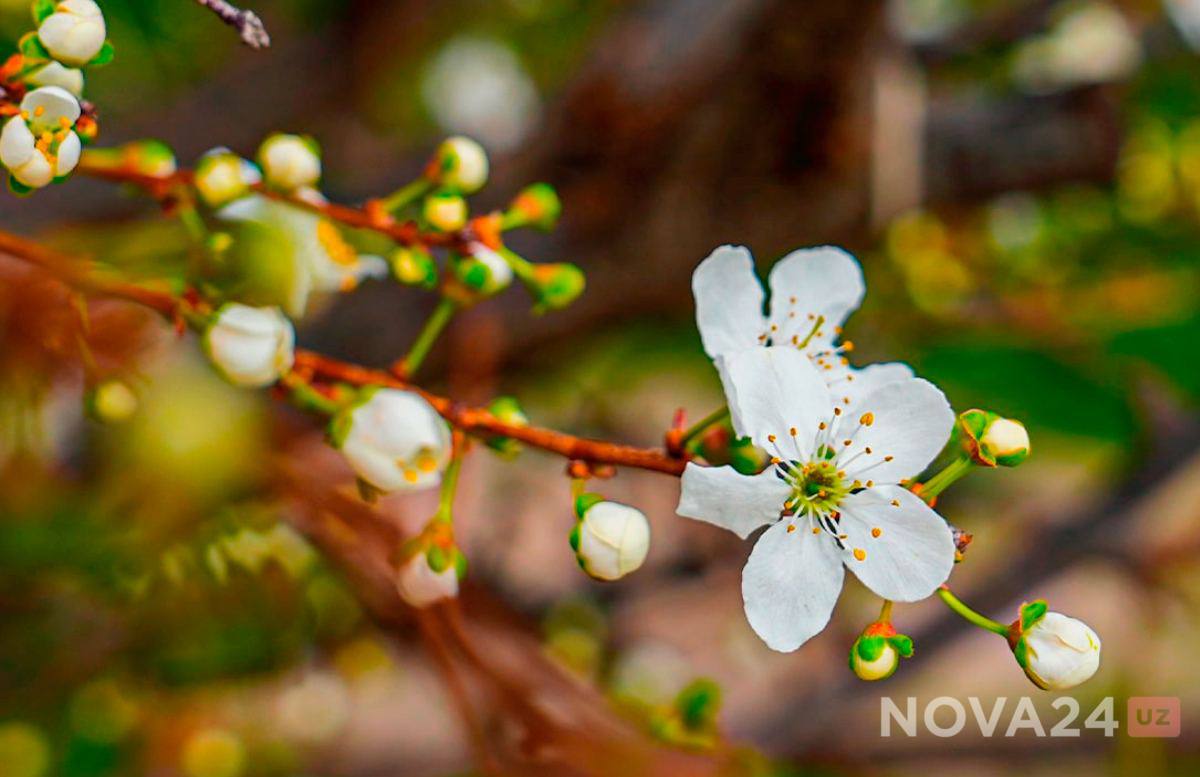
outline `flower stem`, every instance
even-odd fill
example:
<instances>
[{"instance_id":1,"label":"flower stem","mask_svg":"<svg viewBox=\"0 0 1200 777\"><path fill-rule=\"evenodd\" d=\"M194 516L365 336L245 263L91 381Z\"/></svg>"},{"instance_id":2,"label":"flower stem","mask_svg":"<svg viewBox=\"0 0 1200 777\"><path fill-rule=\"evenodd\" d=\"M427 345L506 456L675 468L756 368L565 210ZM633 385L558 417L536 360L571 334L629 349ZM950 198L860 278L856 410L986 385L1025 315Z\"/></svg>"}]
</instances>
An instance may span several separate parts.
<instances>
[{"instance_id":1,"label":"flower stem","mask_svg":"<svg viewBox=\"0 0 1200 777\"><path fill-rule=\"evenodd\" d=\"M289 401L299 409L323 415L335 415L341 408L341 404L316 389L293 373L289 373L281 378L280 382L288 391Z\"/></svg>"},{"instance_id":2,"label":"flower stem","mask_svg":"<svg viewBox=\"0 0 1200 777\"><path fill-rule=\"evenodd\" d=\"M1008 635L1008 627L990 619L973 610L956 597L947 586L942 585L937 592L942 601L954 612L972 624L985 630L1004 636Z\"/></svg>"},{"instance_id":3,"label":"flower stem","mask_svg":"<svg viewBox=\"0 0 1200 777\"><path fill-rule=\"evenodd\" d=\"M421 177L398 189L380 201L384 209L391 214L407 206L426 193L432 185L427 178Z\"/></svg>"},{"instance_id":4,"label":"flower stem","mask_svg":"<svg viewBox=\"0 0 1200 777\"><path fill-rule=\"evenodd\" d=\"M410 377L417 371L435 342L459 308L455 302L447 298L443 298L428 319L408 353L399 363L399 370L406 378Z\"/></svg>"},{"instance_id":5,"label":"flower stem","mask_svg":"<svg viewBox=\"0 0 1200 777\"><path fill-rule=\"evenodd\" d=\"M885 599L882 605L879 617L877 618L877 622L882 623L889 623L891 619L891 615L894 601Z\"/></svg>"},{"instance_id":6,"label":"flower stem","mask_svg":"<svg viewBox=\"0 0 1200 777\"><path fill-rule=\"evenodd\" d=\"M452 509L462 460L462 445L456 445L450 461L443 474L438 506L433 521L443 521L449 524L453 519Z\"/></svg>"},{"instance_id":7,"label":"flower stem","mask_svg":"<svg viewBox=\"0 0 1200 777\"><path fill-rule=\"evenodd\" d=\"M730 411L727 405L712 412L696 423L691 426L684 434L680 441L681 449L711 426L729 417Z\"/></svg>"},{"instance_id":8,"label":"flower stem","mask_svg":"<svg viewBox=\"0 0 1200 777\"><path fill-rule=\"evenodd\" d=\"M930 502L951 485L973 469L973 463L969 457L960 456L923 484L919 494L926 502Z\"/></svg>"}]
</instances>

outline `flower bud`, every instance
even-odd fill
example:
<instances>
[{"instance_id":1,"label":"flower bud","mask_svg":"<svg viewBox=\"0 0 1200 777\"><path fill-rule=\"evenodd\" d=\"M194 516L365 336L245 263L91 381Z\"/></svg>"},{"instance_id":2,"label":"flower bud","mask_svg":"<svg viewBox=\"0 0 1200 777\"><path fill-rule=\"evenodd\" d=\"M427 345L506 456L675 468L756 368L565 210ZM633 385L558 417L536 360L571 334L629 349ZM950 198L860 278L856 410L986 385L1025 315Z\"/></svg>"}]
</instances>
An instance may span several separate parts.
<instances>
[{"instance_id":1,"label":"flower bud","mask_svg":"<svg viewBox=\"0 0 1200 777\"><path fill-rule=\"evenodd\" d=\"M1004 418L993 412L976 409L971 409L959 414L958 427L964 448L975 463L985 466L1016 466L1024 461L1030 453L1030 441L1024 425L1015 420Z\"/></svg>"},{"instance_id":2,"label":"flower bud","mask_svg":"<svg viewBox=\"0 0 1200 777\"><path fill-rule=\"evenodd\" d=\"M1056 612L1047 612L1048 606L1043 599L1022 605L1019 618L1010 626L1009 642L1018 663L1032 682L1043 690L1066 690L1081 684L1093 676L1099 667L1101 644L1098 635L1083 622Z\"/></svg>"},{"instance_id":3,"label":"flower bud","mask_svg":"<svg viewBox=\"0 0 1200 777\"><path fill-rule=\"evenodd\" d=\"M454 264L455 275L463 285L484 296L491 296L508 287L513 280L513 271L510 265L501 255L479 243L470 245L471 255L459 258Z\"/></svg>"},{"instance_id":4,"label":"flower bud","mask_svg":"<svg viewBox=\"0 0 1200 777\"><path fill-rule=\"evenodd\" d=\"M8 120L0 134L0 161L10 172L20 190L42 187L70 173L78 163L82 150L82 142L73 128L81 113L79 102L69 91L57 86L44 86L28 92L20 102L20 113Z\"/></svg>"},{"instance_id":5,"label":"flower bud","mask_svg":"<svg viewBox=\"0 0 1200 777\"><path fill-rule=\"evenodd\" d=\"M535 264L527 284L536 298L536 308L539 312L549 310L557 310L565 308L578 298L585 288L586 280L582 270L575 265L567 263Z\"/></svg>"},{"instance_id":6,"label":"flower bud","mask_svg":"<svg viewBox=\"0 0 1200 777\"><path fill-rule=\"evenodd\" d=\"M393 389L368 389L361 394L359 402L341 411L332 421L330 431L331 441L343 454L360 479L374 489L384 492L425 488L437 485L451 454L451 436L446 424L431 405L415 392Z\"/></svg>"},{"instance_id":7,"label":"flower bud","mask_svg":"<svg viewBox=\"0 0 1200 777\"><path fill-rule=\"evenodd\" d=\"M320 150L315 141L310 138L289 134L277 133L268 137L261 145L258 152L258 161L268 184L283 191L290 191L315 185L321 174Z\"/></svg>"},{"instance_id":8,"label":"flower bud","mask_svg":"<svg viewBox=\"0 0 1200 777\"><path fill-rule=\"evenodd\" d=\"M511 228L523 226L530 226L547 231L553 228L561 214L561 203L554 188L548 184L536 183L523 188L514 199L504 217L504 228Z\"/></svg>"},{"instance_id":9,"label":"flower bud","mask_svg":"<svg viewBox=\"0 0 1200 777\"><path fill-rule=\"evenodd\" d=\"M745 475L753 475L763 471L770 461L770 456L766 451L754 445L750 437L744 437L733 440L729 445L729 463L738 472Z\"/></svg>"},{"instance_id":10,"label":"flower bud","mask_svg":"<svg viewBox=\"0 0 1200 777\"><path fill-rule=\"evenodd\" d=\"M650 537L650 528L645 515L635 508L615 502L607 501L595 494L584 494L576 500L576 512L580 518L570 536L570 544L575 551L578 564L590 577L602 580L616 580L641 566L648 552Z\"/></svg>"},{"instance_id":11,"label":"flower bud","mask_svg":"<svg viewBox=\"0 0 1200 777\"><path fill-rule=\"evenodd\" d=\"M26 77L26 81L31 85L36 87L49 86L56 86L64 89L77 98L82 97L84 82L83 72L76 68L69 68L56 61L52 61L35 70Z\"/></svg>"},{"instance_id":12,"label":"flower bud","mask_svg":"<svg viewBox=\"0 0 1200 777\"><path fill-rule=\"evenodd\" d=\"M236 303L227 303L218 310L203 337L203 348L212 362L227 380L239 386L258 387L270 385L291 368L294 357L294 331L291 323L278 308L258 308Z\"/></svg>"},{"instance_id":13,"label":"flower bud","mask_svg":"<svg viewBox=\"0 0 1200 777\"><path fill-rule=\"evenodd\" d=\"M874 622L865 629L855 642L850 652L849 663L851 670L863 681L875 681L889 678L898 667L900 659L910 657L913 652L913 642L907 635L897 634L891 622Z\"/></svg>"},{"instance_id":14,"label":"flower bud","mask_svg":"<svg viewBox=\"0 0 1200 777\"><path fill-rule=\"evenodd\" d=\"M41 21L37 31L38 39L53 58L66 65L78 67L87 64L100 53L106 39L106 25L101 9L93 0L64 0L56 5L54 12Z\"/></svg>"},{"instance_id":15,"label":"flower bud","mask_svg":"<svg viewBox=\"0 0 1200 777\"><path fill-rule=\"evenodd\" d=\"M206 153L197 163L194 176L194 185L204 202L210 207L217 208L227 204L247 194L250 187L261 180L261 174L253 164L224 148L216 148Z\"/></svg>"},{"instance_id":16,"label":"flower bud","mask_svg":"<svg viewBox=\"0 0 1200 777\"><path fill-rule=\"evenodd\" d=\"M437 601L457 597L460 581L465 575L467 560L455 544L450 523L433 522L406 550L398 570L397 587L402 598L410 605L416 608L424 608Z\"/></svg>"},{"instance_id":17,"label":"flower bud","mask_svg":"<svg viewBox=\"0 0 1200 777\"><path fill-rule=\"evenodd\" d=\"M441 143L427 166L426 177L439 185L455 189L465 194L470 194L481 189L487 180L489 169L488 158L482 146L472 139L462 136L456 136L447 139Z\"/></svg>"},{"instance_id":18,"label":"flower bud","mask_svg":"<svg viewBox=\"0 0 1200 777\"><path fill-rule=\"evenodd\" d=\"M434 228L444 232L451 232L462 228L466 223L468 215L467 203L464 198L457 194L447 191L443 191L429 195L424 201L422 213L426 221Z\"/></svg>"},{"instance_id":19,"label":"flower bud","mask_svg":"<svg viewBox=\"0 0 1200 777\"><path fill-rule=\"evenodd\" d=\"M494 399L488 406L488 411L496 418L502 422L511 426L523 427L528 425L528 418L516 398L509 396L501 396ZM509 437L498 436L487 439L487 445L505 458L513 458L520 453L522 446L518 441Z\"/></svg>"},{"instance_id":20,"label":"flower bud","mask_svg":"<svg viewBox=\"0 0 1200 777\"><path fill-rule=\"evenodd\" d=\"M174 174L177 169L176 158L171 148L161 141L153 139L146 139L127 143L121 149L122 161L125 166L136 171L141 174L156 177L167 177Z\"/></svg>"},{"instance_id":21,"label":"flower bud","mask_svg":"<svg viewBox=\"0 0 1200 777\"><path fill-rule=\"evenodd\" d=\"M418 246L411 247L398 247L391 254L388 260L392 275L399 283L431 289L436 287L438 282L438 270L436 262L425 248Z\"/></svg>"},{"instance_id":22,"label":"flower bud","mask_svg":"<svg viewBox=\"0 0 1200 777\"><path fill-rule=\"evenodd\" d=\"M89 415L99 421L106 423L121 423L132 417L137 410L139 402L137 396L124 381L114 379L104 381L96 385L88 394L86 405Z\"/></svg>"}]
</instances>

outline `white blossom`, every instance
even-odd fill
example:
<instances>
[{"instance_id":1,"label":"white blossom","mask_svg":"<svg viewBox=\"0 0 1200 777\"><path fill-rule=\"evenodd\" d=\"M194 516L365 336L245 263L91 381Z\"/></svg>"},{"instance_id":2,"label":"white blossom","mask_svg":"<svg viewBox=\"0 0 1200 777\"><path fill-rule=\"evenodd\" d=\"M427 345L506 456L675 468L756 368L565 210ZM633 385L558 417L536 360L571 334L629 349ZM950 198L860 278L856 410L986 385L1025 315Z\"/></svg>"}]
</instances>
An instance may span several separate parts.
<instances>
[{"instance_id":1,"label":"white blossom","mask_svg":"<svg viewBox=\"0 0 1200 777\"><path fill-rule=\"evenodd\" d=\"M258 159L268 183L286 192L315 185L321 174L321 162L319 153L313 141L296 135L277 133L267 138L259 148Z\"/></svg>"},{"instance_id":2,"label":"white blossom","mask_svg":"<svg viewBox=\"0 0 1200 777\"><path fill-rule=\"evenodd\" d=\"M648 553L650 537L649 525L644 513L630 506L610 501L600 501L586 508L571 539L580 566L590 576L603 580L616 580L640 567Z\"/></svg>"},{"instance_id":3,"label":"white blossom","mask_svg":"<svg viewBox=\"0 0 1200 777\"><path fill-rule=\"evenodd\" d=\"M1030 451L1030 440L1024 425L1017 421L1005 418L998 418L989 425L980 442L989 449L992 456L997 459L1005 459L1019 456L1023 458Z\"/></svg>"},{"instance_id":4,"label":"white blossom","mask_svg":"<svg viewBox=\"0 0 1200 777\"><path fill-rule=\"evenodd\" d=\"M729 466L705 467L689 462L683 476L678 513L729 529L743 538L763 526L769 527L759 538L743 572L742 589L747 619L770 648L791 651L825 628L841 588L845 566L881 598L912 602L927 597L947 578L954 561L955 544L945 521L899 482L919 474L943 448L955 418L942 392L925 381L905 376L877 384L868 392L849 398L827 386L813 361L801 350L787 345L741 350L719 358L734 430L771 454L771 464L760 474L745 477Z\"/></svg>"},{"instance_id":5,"label":"white blossom","mask_svg":"<svg viewBox=\"0 0 1200 777\"><path fill-rule=\"evenodd\" d=\"M895 363L872 365L859 371L850 367L847 355L853 348L852 342L838 343L842 324L860 304L866 289L858 262L841 248L826 246L793 251L773 265L767 280L771 291L769 313L763 315L764 291L755 273L752 256L745 247L728 245L717 248L696 268L693 279L697 323L706 353L720 364L720 357L765 345L794 348L810 358L827 384L843 394L862 394L877 385L913 375L906 365Z\"/></svg>"},{"instance_id":6,"label":"white blossom","mask_svg":"<svg viewBox=\"0 0 1200 777\"><path fill-rule=\"evenodd\" d=\"M37 87L46 86L55 86L63 88L77 98L82 98L84 79L82 71L76 68L69 68L56 61L52 61L32 72L26 79L29 83Z\"/></svg>"},{"instance_id":7,"label":"white blossom","mask_svg":"<svg viewBox=\"0 0 1200 777\"><path fill-rule=\"evenodd\" d=\"M58 3L54 12L41 22L37 32L38 38L52 57L66 65L79 67L86 64L100 52L106 37L106 24L100 8L93 0L64 0Z\"/></svg>"},{"instance_id":8,"label":"white blossom","mask_svg":"<svg viewBox=\"0 0 1200 777\"><path fill-rule=\"evenodd\" d=\"M194 175L194 185L204 202L211 207L216 208L231 202L247 194L251 186L261 181L261 173L254 164L240 157L225 147L218 147L206 152L197 163Z\"/></svg>"},{"instance_id":9,"label":"white blossom","mask_svg":"<svg viewBox=\"0 0 1200 777\"><path fill-rule=\"evenodd\" d=\"M82 143L73 128L81 113L80 104L71 93L58 86L46 86L29 91L21 101L19 114L8 120L0 134L0 160L9 170L18 182L28 187L39 188L48 184L56 178L69 174L78 163L82 150Z\"/></svg>"},{"instance_id":10,"label":"white blossom","mask_svg":"<svg viewBox=\"0 0 1200 777\"><path fill-rule=\"evenodd\" d=\"M383 492L427 488L438 484L451 452L451 436L446 423L423 397L414 392L394 389L379 389L365 392L363 401L341 412L334 422L334 441L358 476L369 485Z\"/></svg>"},{"instance_id":11,"label":"white blossom","mask_svg":"<svg viewBox=\"0 0 1200 777\"><path fill-rule=\"evenodd\" d=\"M487 181L489 170L488 158L482 146L472 139L464 136L456 136L444 140L438 148L431 163L432 178L440 184L457 190L465 194L470 194L480 189Z\"/></svg>"},{"instance_id":12,"label":"white blossom","mask_svg":"<svg viewBox=\"0 0 1200 777\"><path fill-rule=\"evenodd\" d=\"M424 608L438 601L457 597L459 586L458 570L456 564L450 563L440 572L435 572L429 563L427 553L418 551L400 566L397 578L397 588L402 598L410 605L417 608Z\"/></svg>"},{"instance_id":13,"label":"white blossom","mask_svg":"<svg viewBox=\"0 0 1200 777\"><path fill-rule=\"evenodd\" d=\"M203 338L204 349L212 362L229 381L239 386L260 387L273 383L292 366L294 355L294 331L291 323L278 308L258 308L236 303L227 303L216 313Z\"/></svg>"},{"instance_id":14,"label":"white blossom","mask_svg":"<svg viewBox=\"0 0 1200 777\"><path fill-rule=\"evenodd\" d=\"M1099 667L1101 644L1098 635L1083 622L1057 612L1047 612L1020 634L1017 650L1018 659L1027 676L1041 689L1064 690L1077 686L1092 677Z\"/></svg>"}]
</instances>

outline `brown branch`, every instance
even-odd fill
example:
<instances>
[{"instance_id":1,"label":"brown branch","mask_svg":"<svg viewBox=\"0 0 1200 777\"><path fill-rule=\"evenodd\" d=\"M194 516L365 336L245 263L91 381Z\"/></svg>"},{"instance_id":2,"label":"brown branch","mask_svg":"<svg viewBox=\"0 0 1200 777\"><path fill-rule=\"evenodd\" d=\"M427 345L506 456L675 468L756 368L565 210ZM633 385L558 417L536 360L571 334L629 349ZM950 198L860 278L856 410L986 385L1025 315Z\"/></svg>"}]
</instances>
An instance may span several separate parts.
<instances>
[{"instance_id":1,"label":"brown branch","mask_svg":"<svg viewBox=\"0 0 1200 777\"><path fill-rule=\"evenodd\" d=\"M585 438L541 427L508 424L498 419L486 409L462 404L451 398L431 393L388 372L341 361L308 350L297 350L292 378L297 376L306 382L316 379L360 386L383 386L419 392L452 426L476 435L508 437L573 460L638 468L679 476L687 463L661 450L642 448ZM153 309L179 325L189 313L203 313L206 306L200 301L174 295L167 291L103 278L81 267L79 260L15 235L0 231L0 251L40 267L83 292L124 299Z\"/></svg>"},{"instance_id":2,"label":"brown branch","mask_svg":"<svg viewBox=\"0 0 1200 777\"><path fill-rule=\"evenodd\" d=\"M261 19L251 11L240 9L225 0L195 0L198 4L214 12L220 20L236 29L244 43L254 49L262 49L270 46L270 37Z\"/></svg>"}]
</instances>

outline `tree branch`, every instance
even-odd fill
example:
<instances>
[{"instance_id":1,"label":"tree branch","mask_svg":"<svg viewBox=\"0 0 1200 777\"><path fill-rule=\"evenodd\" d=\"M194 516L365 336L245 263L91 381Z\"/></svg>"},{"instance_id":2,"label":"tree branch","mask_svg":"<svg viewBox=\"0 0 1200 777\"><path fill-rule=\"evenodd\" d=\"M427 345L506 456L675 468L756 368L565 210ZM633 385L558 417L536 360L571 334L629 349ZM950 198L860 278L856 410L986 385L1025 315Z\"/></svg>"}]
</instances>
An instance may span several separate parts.
<instances>
[{"instance_id":1,"label":"tree branch","mask_svg":"<svg viewBox=\"0 0 1200 777\"><path fill-rule=\"evenodd\" d=\"M240 9L225 0L195 0L198 4L212 11L225 23L235 28L244 43L254 49L262 49L270 46L270 37L261 19L251 11Z\"/></svg>"}]
</instances>

